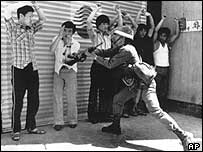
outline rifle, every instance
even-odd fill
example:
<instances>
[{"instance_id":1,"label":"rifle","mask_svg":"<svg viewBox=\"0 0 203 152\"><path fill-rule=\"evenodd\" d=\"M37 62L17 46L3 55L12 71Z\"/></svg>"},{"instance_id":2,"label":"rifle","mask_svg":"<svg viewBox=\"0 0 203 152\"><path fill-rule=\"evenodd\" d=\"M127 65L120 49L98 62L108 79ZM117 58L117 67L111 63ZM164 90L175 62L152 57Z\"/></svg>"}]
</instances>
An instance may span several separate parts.
<instances>
[{"instance_id":1,"label":"rifle","mask_svg":"<svg viewBox=\"0 0 203 152\"><path fill-rule=\"evenodd\" d=\"M85 61L87 57L85 53L86 53L87 50L90 54L91 53L96 50L98 46L102 45L104 43L101 43L99 44L94 47L90 47L83 51L76 53L69 54L67 57L72 59L74 60L69 61L65 61L65 64L72 65L78 62L84 62Z\"/></svg>"}]
</instances>

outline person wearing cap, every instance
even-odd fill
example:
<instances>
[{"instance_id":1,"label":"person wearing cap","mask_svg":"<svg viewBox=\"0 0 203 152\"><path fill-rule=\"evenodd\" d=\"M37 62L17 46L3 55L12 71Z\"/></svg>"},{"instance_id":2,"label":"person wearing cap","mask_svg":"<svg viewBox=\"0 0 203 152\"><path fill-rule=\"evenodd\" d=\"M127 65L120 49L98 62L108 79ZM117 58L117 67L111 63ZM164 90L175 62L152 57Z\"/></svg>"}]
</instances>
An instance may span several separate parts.
<instances>
[{"instance_id":1,"label":"person wearing cap","mask_svg":"<svg viewBox=\"0 0 203 152\"><path fill-rule=\"evenodd\" d=\"M89 95L88 110L88 120L94 124L95 123L109 121L110 119L110 115L112 112L112 101L113 95L112 97L111 82L111 74L109 70L107 68L100 64L95 60L94 60L91 66L90 75L91 82L90 87ZM92 11L87 20L87 30L89 37L92 42L92 45L95 46L101 43L103 44L99 46L99 49L107 49L111 48L111 37L109 29L110 21L109 17L103 14L98 16L96 19L96 29L94 28L92 23L93 19L98 11L101 9L101 5L97 5L95 9ZM120 9L116 6L116 11L118 15L119 25L121 24L121 14ZM99 106L97 106L97 98L99 101ZM101 80L105 77L105 81Z\"/></svg>"},{"instance_id":2,"label":"person wearing cap","mask_svg":"<svg viewBox=\"0 0 203 152\"><path fill-rule=\"evenodd\" d=\"M76 28L75 24L71 21L67 21L63 23L62 24L58 35L53 38L52 43L50 46L50 51L54 53L55 57L55 63L54 78L53 82L54 88L54 101L53 105L54 113L54 126L53 126L56 131L60 131L64 126L64 115L63 94L64 90L65 90L67 106L67 118L68 126L71 128L75 128L77 125L78 119L77 112L78 114L77 107L77 98L76 100L77 92L77 64L75 60L71 57L73 54L77 54L80 48L80 43L73 38L73 34L75 33L76 29Z\"/></svg>"},{"instance_id":3,"label":"person wearing cap","mask_svg":"<svg viewBox=\"0 0 203 152\"><path fill-rule=\"evenodd\" d=\"M39 105L39 79L38 70L33 48L34 48L34 37L35 33L42 29L42 26L46 18L45 17L42 11L36 2L37 1L33 1L28 6L23 3L18 3L10 5L6 8L5 13L4 20L5 18L6 27L9 37L12 48L12 64L11 68L12 96L13 103L12 112L12 128L13 132L12 136L12 140L16 141L20 140L21 124L20 117L23 106L23 99L27 89L27 109L26 122L25 129L31 134L42 134L47 133L43 130L41 130L36 127L36 121L35 117L38 111ZM15 23L11 13L17 8L17 13L18 23ZM32 22L33 14L34 11L36 11L39 18L36 22Z\"/></svg>"},{"instance_id":4,"label":"person wearing cap","mask_svg":"<svg viewBox=\"0 0 203 152\"><path fill-rule=\"evenodd\" d=\"M154 78L149 85L144 84L136 73L130 71L130 70L126 70L130 76L123 80L124 83L127 84L126 87L122 88L114 97L113 102L113 110L114 118L112 124L106 127L102 127L102 132L112 133L119 135L121 134L121 128L120 121L123 110L124 105L126 101L135 96L136 96L137 89L142 83L142 94L141 96L145 103L150 113L171 131L177 135L182 142L184 149L186 149L188 144L193 141L193 134L185 131L177 124L175 120L160 108L158 99L156 93L156 83ZM95 59L99 63L110 69L113 69L119 67L124 67L127 69L131 66L136 66L137 63L142 62L141 59L132 43L133 37L133 33L132 29L127 26L122 27L117 29L113 32L112 40L113 38L113 43L118 46L123 46L118 50L113 50L115 55L109 59L109 60L97 55L99 52L105 54L105 50L97 50L97 52L92 52L91 54L87 52L87 55ZM108 55L109 53L111 51L108 51Z\"/></svg>"}]
</instances>

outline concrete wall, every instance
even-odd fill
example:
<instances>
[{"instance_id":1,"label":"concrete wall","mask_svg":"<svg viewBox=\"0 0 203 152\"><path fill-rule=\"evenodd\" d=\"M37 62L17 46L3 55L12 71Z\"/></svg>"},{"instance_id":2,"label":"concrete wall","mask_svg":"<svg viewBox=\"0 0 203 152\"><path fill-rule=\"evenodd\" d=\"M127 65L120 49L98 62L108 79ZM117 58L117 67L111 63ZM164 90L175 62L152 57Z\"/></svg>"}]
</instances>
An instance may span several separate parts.
<instances>
[{"instance_id":1,"label":"concrete wall","mask_svg":"<svg viewBox=\"0 0 203 152\"><path fill-rule=\"evenodd\" d=\"M174 45L171 54L170 60L171 64L170 77L169 94L168 98L172 100L182 101L184 102L197 104L202 106L202 31L197 32L187 32L181 33L179 38ZM167 16L170 19L167 19L163 26L168 26L174 33L175 26L173 20L174 16L178 18L185 17L189 21L197 20L198 19L202 20L202 1L162 1L162 14Z\"/></svg>"}]
</instances>

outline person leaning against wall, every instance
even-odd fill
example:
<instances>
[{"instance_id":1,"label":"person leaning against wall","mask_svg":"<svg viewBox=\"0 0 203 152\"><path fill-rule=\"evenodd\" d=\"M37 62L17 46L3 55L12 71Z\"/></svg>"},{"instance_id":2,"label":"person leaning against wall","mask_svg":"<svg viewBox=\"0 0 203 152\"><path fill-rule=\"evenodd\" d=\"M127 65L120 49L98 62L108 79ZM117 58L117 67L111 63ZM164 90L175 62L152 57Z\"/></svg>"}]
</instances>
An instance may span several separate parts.
<instances>
[{"instance_id":1,"label":"person leaning against wall","mask_svg":"<svg viewBox=\"0 0 203 152\"><path fill-rule=\"evenodd\" d=\"M175 23L176 23L175 34L171 35L170 29L167 27L161 27L166 18L165 16L162 16L162 18L158 24L157 25L155 29L154 36L153 34L154 50L153 55L157 73L157 75L155 78L156 84L157 82L157 94L160 104L160 106L164 109L162 110L168 111L167 105L168 106L167 102L167 98L169 81L169 69L170 65L169 60L170 51L172 46L179 36L180 35L179 24L177 19L174 19Z\"/></svg>"},{"instance_id":2,"label":"person leaning against wall","mask_svg":"<svg viewBox=\"0 0 203 152\"><path fill-rule=\"evenodd\" d=\"M6 8L5 13L5 21L7 30L12 48L12 64L11 68L12 80L11 79L12 87L12 98L13 102L12 113L12 128L13 132L12 136L12 140L16 141L20 140L21 124L20 117L23 106L23 98L27 89L27 108L26 123L25 128L29 134L45 134L46 132L37 128L36 125L36 121L35 117L38 111L39 105L39 78L37 65L35 57L33 52L34 44L34 34L40 30L45 20L45 17L41 9L35 1L31 1L30 5L26 5L21 3L12 4ZM12 11L18 7L17 11L18 23L15 23L12 15ZM32 24L33 13L35 10L38 14L39 20L33 23Z\"/></svg>"},{"instance_id":3,"label":"person leaning against wall","mask_svg":"<svg viewBox=\"0 0 203 152\"><path fill-rule=\"evenodd\" d=\"M67 21L62 24L58 35L53 38L52 43L50 46L50 51L54 53L55 55L55 59L54 84L54 102L53 106L54 112L54 129L57 131L63 129L64 125L64 118L63 113L64 109L63 102L63 91L65 90L68 105L67 108L67 122L69 127L74 129L77 125L78 120L77 103L77 98L76 100L77 92L77 64L71 56L74 54L77 54L80 48L80 43L73 38L73 34L75 33L76 29L76 28L75 24L71 21Z\"/></svg>"},{"instance_id":4,"label":"person leaning against wall","mask_svg":"<svg viewBox=\"0 0 203 152\"><path fill-rule=\"evenodd\" d=\"M94 60L91 67L90 74L91 81L90 88L89 96L88 111L88 120L94 124L94 123L110 121L110 115L112 112L112 98L111 81L110 70L103 66L99 64ZM96 18L96 29L93 28L93 24L92 23L93 19L97 13L101 8L101 4L98 4L94 10L91 13L87 20L87 28L88 34L92 42L92 45L95 46L101 43L103 44L99 46L99 49L107 49L111 48L111 37L109 29L110 25L111 25L109 17L105 15L101 15ZM118 10L119 9L115 9L118 15L119 13L120 15L114 19L118 19L118 23L120 21L121 15ZM99 98L99 106L97 106L97 98ZM99 93L99 97L97 97L98 95Z\"/></svg>"}]
</instances>

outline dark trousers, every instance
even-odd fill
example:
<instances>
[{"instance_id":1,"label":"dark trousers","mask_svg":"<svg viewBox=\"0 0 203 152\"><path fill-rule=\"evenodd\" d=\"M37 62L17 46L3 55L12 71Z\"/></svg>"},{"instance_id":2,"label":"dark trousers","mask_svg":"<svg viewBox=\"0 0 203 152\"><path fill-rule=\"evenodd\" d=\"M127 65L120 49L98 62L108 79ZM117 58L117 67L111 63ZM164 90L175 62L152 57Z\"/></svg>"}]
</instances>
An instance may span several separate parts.
<instances>
[{"instance_id":1,"label":"dark trousers","mask_svg":"<svg viewBox=\"0 0 203 152\"><path fill-rule=\"evenodd\" d=\"M33 67L31 62L23 69L19 69L13 66L11 67L12 81L11 79L13 89L12 96L13 101L12 114L12 124L13 132L20 132L21 130L21 121L20 119L21 113L23 106L23 99L26 91L27 89L27 107L26 120L26 124L25 128L28 129L34 129L36 126L36 122L35 117L37 113L39 106L39 78L38 71L33 71Z\"/></svg>"},{"instance_id":2,"label":"dark trousers","mask_svg":"<svg viewBox=\"0 0 203 152\"><path fill-rule=\"evenodd\" d=\"M167 102L168 89L169 85L169 67L160 67L158 66L156 67L157 75L155 78L156 84L157 84L156 86L157 94L160 105L161 108L165 110L167 110L167 105L168 107Z\"/></svg>"},{"instance_id":3,"label":"dark trousers","mask_svg":"<svg viewBox=\"0 0 203 152\"><path fill-rule=\"evenodd\" d=\"M98 119L102 119L108 115L112 112L112 102L113 98L111 88L111 79L110 70L96 62L97 61L93 61L93 63L91 67L90 76L91 80L89 96L88 111L88 118L89 120Z\"/></svg>"}]
</instances>

